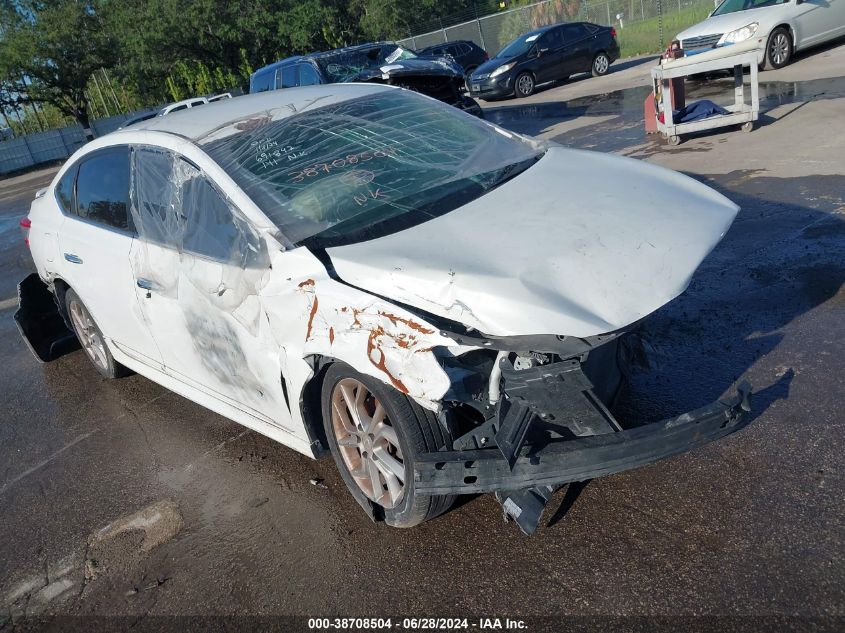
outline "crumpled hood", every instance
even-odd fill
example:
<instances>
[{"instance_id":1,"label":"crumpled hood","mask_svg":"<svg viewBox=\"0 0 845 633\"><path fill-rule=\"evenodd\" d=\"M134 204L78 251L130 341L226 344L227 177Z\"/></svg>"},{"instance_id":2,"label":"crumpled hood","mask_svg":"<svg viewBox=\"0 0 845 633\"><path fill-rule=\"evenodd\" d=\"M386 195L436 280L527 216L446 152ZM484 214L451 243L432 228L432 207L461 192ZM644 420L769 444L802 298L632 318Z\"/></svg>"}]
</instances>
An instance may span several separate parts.
<instances>
[{"instance_id":1,"label":"crumpled hood","mask_svg":"<svg viewBox=\"0 0 845 633\"><path fill-rule=\"evenodd\" d=\"M380 66L367 69L353 77L350 81L365 81L375 77L386 78L412 75L417 76L443 76L463 78L463 70L449 59L438 57L423 58L423 57L400 60L390 63L385 63Z\"/></svg>"},{"instance_id":2,"label":"crumpled hood","mask_svg":"<svg viewBox=\"0 0 845 633\"><path fill-rule=\"evenodd\" d=\"M644 317L683 292L696 268L726 233L739 208L722 195L687 176L637 160L553 146L534 166L487 194L451 212L395 234L365 242L327 249L334 266L343 280L380 295L462 323L485 334L501 336L551 334L585 337L617 330Z\"/></svg>"}]
</instances>

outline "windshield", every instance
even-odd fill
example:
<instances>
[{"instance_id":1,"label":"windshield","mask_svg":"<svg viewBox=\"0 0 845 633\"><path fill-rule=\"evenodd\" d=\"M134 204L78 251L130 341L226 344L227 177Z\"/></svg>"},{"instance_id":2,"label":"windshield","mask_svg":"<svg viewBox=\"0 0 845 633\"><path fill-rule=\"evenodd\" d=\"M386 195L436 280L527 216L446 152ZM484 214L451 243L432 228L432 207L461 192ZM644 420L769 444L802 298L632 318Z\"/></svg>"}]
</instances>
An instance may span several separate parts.
<instances>
[{"instance_id":1,"label":"windshield","mask_svg":"<svg viewBox=\"0 0 845 633\"><path fill-rule=\"evenodd\" d=\"M402 60L417 58L416 54L409 50L395 44L376 45L371 48L360 48L352 50L342 50L322 55L315 59L331 83L340 83L351 79L360 73L368 69L376 68Z\"/></svg>"},{"instance_id":2,"label":"windshield","mask_svg":"<svg viewBox=\"0 0 845 633\"><path fill-rule=\"evenodd\" d=\"M786 3L790 0L725 0L711 15L720 15L768 6L772 6Z\"/></svg>"},{"instance_id":3,"label":"windshield","mask_svg":"<svg viewBox=\"0 0 845 633\"><path fill-rule=\"evenodd\" d=\"M499 130L446 104L403 90L388 90L288 116L290 110L282 108L228 124L200 142L204 149L237 183L277 227L290 247L309 239L323 245L367 239L425 221L459 207L530 166L543 153L544 145Z\"/></svg>"},{"instance_id":4,"label":"windshield","mask_svg":"<svg viewBox=\"0 0 845 633\"><path fill-rule=\"evenodd\" d=\"M503 59L516 57L525 53L533 46L535 41L542 35L542 32L522 36L512 41L496 54L495 58Z\"/></svg>"}]
</instances>

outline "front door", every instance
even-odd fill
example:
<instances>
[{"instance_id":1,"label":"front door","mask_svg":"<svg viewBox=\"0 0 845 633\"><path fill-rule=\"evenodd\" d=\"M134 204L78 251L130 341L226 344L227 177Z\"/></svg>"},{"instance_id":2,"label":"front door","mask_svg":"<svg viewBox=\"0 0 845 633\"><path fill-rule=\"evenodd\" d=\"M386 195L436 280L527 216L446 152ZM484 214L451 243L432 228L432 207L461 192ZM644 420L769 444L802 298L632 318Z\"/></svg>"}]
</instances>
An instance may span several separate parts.
<instances>
[{"instance_id":1,"label":"front door","mask_svg":"<svg viewBox=\"0 0 845 633\"><path fill-rule=\"evenodd\" d=\"M265 242L211 180L194 165L167 151L139 148L134 151L135 181L133 208L140 236L131 256L139 302L161 352L168 374L193 388L270 423L290 429L291 419L281 380L281 350L272 335L258 297L264 276L270 272Z\"/></svg>"},{"instance_id":2,"label":"front door","mask_svg":"<svg viewBox=\"0 0 845 633\"><path fill-rule=\"evenodd\" d=\"M798 32L798 45L803 47L818 43L845 34L845 0L805 0L795 8L797 14L796 25Z\"/></svg>"},{"instance_id":3,"label":"front door","mask_svg":"<svg viewBox=\"0 0 845 633\"><path fill-rule=\"evenodd\" d=\"M556 27L544 33L539 39L537 44L538 52L540 56L538 60L537 83L543 83L563 78L568 75L566 72L566 67L565 50L563 44L561 27Z\"/></svg>"}]
</instances>

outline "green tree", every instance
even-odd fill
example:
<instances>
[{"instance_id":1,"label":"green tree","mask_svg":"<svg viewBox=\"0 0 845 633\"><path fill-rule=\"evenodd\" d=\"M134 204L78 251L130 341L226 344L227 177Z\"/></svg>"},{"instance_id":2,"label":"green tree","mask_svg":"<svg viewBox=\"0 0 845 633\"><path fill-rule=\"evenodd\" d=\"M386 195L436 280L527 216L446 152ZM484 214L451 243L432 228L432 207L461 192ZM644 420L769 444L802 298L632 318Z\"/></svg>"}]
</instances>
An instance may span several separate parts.
<instances>
[{"instance_id":1,"label":"green tree","mask_svg":"<svg viewBox=\"0 0 845 633\"><path fill-rule=\"evenodd\" d=\"M27 77L31 82L24 88L28 102L49 104L78 121L90 135L89 106L85 92L93 72L110 64L114 43L104 28L98 0L17 0L5 4L0 17L0 31L2 35L2 48L0 52L6 77Z\"/></svg>"}]
</instances>

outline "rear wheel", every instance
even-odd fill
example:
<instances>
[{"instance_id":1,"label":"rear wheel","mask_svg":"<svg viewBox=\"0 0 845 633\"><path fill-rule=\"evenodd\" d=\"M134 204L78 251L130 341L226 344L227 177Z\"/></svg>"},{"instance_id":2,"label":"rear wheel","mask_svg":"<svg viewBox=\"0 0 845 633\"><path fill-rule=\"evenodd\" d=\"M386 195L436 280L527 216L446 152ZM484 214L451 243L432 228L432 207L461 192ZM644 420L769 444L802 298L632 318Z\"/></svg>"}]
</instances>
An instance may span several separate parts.
<instances>
[{"instance_id":1,"label":"rear wheel","mask_svg":"<svg viewBox=\"0 0 845 633\"><path fill-rule=\"evenodd\" d=\"M597 53L593 60L591 71L594 77L603 76L607 74L610 65L610 61L606 53L602 52Z\"/></svg>"},{"instance_id":2,"label":"rear wheel","mask_svg":"<svg viewBox=\"0 0 845 633\"><path fill-rule=\"evenodd\" d=\"M335 363L327 370L322 389L322 405L324 426L330 449L343 479L353 496L363 505L370 504L387 523L395 527L411 527L439 515L452 505L454 496L426 496L417 494L414 486L413 465L418 455L451 445L451 439L432 413L423 409L403 394L373 378L362 374L343 363Z\"/></svg>"},{"instance_id":3,"label":"rear wheel","mask_svg":"<svg viewBox=\"0 0 845 633\"><path fill-rule=\"evenodd\" d=\"M514 90L517 97L527 97L534 93L535 86L535 80L533 75L529 72L523 72L516 77Z\"/></svg>"},{"instance_id":4,"label":"rear wheel","mask_svg":"<svg viewBox=\"0 0 845 633\"><path fill-rule=\"evenodd\" d=\"M777 69L786 66L791 60L793 49L792 39L789 30L783 27L780 27L773 30L768 39L765 56L765 66L770 69Z\"/></svg>"},{"instance_id":5,"label":"rear wheel","mask_svg":"<svg viewBox=\"0 0 845 633\"><path fill-rule=\"evenodd\" d=\"M129 374L129 370L114 359L107 347L104 336L77 294L72 289L68 289L65 294L65 301L70 323L84 351L97 370L106 378L118 378Z\"/></svg>"}]
</instances>

